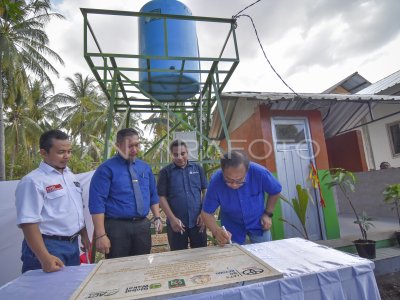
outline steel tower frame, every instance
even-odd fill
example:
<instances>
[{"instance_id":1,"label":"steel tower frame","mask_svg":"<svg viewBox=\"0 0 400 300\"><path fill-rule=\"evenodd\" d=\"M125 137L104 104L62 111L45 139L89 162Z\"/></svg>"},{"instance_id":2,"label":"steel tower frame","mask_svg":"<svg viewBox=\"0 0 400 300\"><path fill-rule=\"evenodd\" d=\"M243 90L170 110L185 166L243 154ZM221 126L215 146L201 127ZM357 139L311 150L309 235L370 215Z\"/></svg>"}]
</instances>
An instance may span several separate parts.
<instances>
[{"instance_id":1,"label":"steel tower frame","mask_svg":"<svg viewBox=\"0 0 400 300\"><path fill-rule=\"evenodd\" d=\"M216 105L229 149L231 148L230 139L221 101L220 95L239 63L239 55L235 30L237 21L233 19L151 13L81 8L84 20L84 57L104 93L110 102L105 140L103 159L108 159L113 112L138 112L159 113L166 112L174 117L177 122L174 127L182 124L196 132L199 140L200 163L215 162L203 160L203 152L213 141L208 138L210 127L212 110ZM100 17L104 16L127 17L137 18L144 17L163 19L164 37L164 56L156 56L127 53L104 53L89 19L93 16ZM227 34L218 56L206 57L191 57L171 56L168 52L168 35L167 28L168 20L176 20L227 24ZM184 73L201 73L200 91L193 98L174 102L158 100L140 87L138 79L139 72L166 72L183 74ZM181 65L180 70L160 69L153 69L149 60L170 60L179 61ZM193 60L209 64L208 68L197 70L184 70L185 62ZM196 114L197 126L192 126L182 118L182 114ZM138 67L140 58L147 60L147 68L132 67L132 63L136 62ZM233 45L234 55L224 53L228 45ZM166 136L164 136L153 145L146 153L150 152L155 146L159 145ZM93 51L88 51L89 41L95 46ZM129 128L129 117L126 125Z\"/></svg>"}]
</instances>

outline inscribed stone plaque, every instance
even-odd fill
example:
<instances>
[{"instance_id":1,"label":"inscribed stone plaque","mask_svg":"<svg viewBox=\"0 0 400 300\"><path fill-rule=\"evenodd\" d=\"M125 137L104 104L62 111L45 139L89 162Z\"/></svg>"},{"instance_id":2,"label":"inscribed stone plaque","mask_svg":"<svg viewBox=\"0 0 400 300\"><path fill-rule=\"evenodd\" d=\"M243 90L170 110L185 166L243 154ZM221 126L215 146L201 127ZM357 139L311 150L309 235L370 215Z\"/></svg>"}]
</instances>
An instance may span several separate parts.
<instances>
[{"instance_id":1,"label":"inscribed stone plaque","mask_svg":"<svg viewBox=\"0 0 400 300\"><path fill-rule=\"evenodd\" d=\"M76 300L81 299L144 299L148 298L157 299L162 299L226 288L251 283L281 278L282 274L238 245L234 244L223 247L216 246L169 252L160 253L105 260L100 261L94 269L82 283L70 299Z\"/></svg>"}]
</instances>

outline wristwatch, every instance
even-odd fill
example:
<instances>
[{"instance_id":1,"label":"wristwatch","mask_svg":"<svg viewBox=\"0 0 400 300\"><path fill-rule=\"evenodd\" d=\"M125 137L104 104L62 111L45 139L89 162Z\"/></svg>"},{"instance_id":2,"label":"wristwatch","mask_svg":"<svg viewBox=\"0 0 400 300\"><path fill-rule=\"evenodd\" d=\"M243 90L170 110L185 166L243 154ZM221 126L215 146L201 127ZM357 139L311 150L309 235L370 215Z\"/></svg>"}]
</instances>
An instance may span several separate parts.
<instances>
[{"instance_id":1,"label":"wristwatch","mask_svg":"<svg viewBox=\"0 0 400 300\"><path fill-rule=\"evenodd\" d=\"M264 213L266 215L271 218L273 217L273 213L269 212L265 210Z\"/></svg>"}]
</instances>

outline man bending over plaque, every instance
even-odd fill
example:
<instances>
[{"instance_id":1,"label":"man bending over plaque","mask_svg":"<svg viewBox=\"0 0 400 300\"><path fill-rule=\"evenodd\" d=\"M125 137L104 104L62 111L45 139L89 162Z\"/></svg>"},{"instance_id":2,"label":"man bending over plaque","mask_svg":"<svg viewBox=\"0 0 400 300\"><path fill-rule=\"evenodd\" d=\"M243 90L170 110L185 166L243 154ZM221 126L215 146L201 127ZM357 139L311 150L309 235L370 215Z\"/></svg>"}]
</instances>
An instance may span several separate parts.
<instances>
[{"instance_id":1,"label":"man bending over plaque","mask_svg":"<svg viewBox=\"0 0 400 300\"><path fill-rule=\"evenodd\" d=\"M239 244L244 244L248 235L251 243L257 243L271 241L271 235L270 230L272 223L272 218L275 205L279 198L280 193L282 189L281 185L267 169L260 165L249 161L247 157L244 153L237 151L232 151L225 154L221 159L221 169L216 172L211 178L203 204L202 213L202 218L206 226L210 229L219 245L222 246L232 241ZM219 206L220 210L221 228L216 223L214 213ZM265 193L269 194L265 205Z\"/></svg>"}]
</instances>

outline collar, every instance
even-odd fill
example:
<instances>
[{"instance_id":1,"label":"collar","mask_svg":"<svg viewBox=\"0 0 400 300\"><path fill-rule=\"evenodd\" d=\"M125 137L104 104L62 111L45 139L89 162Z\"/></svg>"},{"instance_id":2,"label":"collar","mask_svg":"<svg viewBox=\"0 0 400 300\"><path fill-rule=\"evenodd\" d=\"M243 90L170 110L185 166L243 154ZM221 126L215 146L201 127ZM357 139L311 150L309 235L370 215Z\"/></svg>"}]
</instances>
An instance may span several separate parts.
<instances>
[{"instance_id":1,"label":"collar","mask_svg":"<svg viewBox=\"0 0 400 300\"><path fill-rule=\"evenodd\" d=\"M172 163L173 168L182 169L188 168L187 167L192 165L192 162L191 164L189 160L188 159L187 163L183 168L178 166L173 162Z\"/></svg>"},{"instance_id":2,"label":"collar","mask_svg":"<svg viewBox=\"0 0 400 300\"><path fill-rule=\"evenodd\" d=\"M128 160L127 160L118 153L115 156L118 161L122 163L130 165L131 164L135 164L137 160L137 158L134 159L134 161L132 161L132 163Z\"/></svg>"},{"instance_id":3,"label":"collar","mask_svg":"<svg viewBox=\"0 0 400 300\"><path fill-rule=\"evenodd\" d=\"M52 172L57 172L59 174L63 174L61 173L53 167L49 165L43 161L42 160L39 166L39 169L43 170L46 174L50 174ZM68 166L64 169L63 173L64 172L70 172L70 170Z\"/></svg>"}]
</instances>

